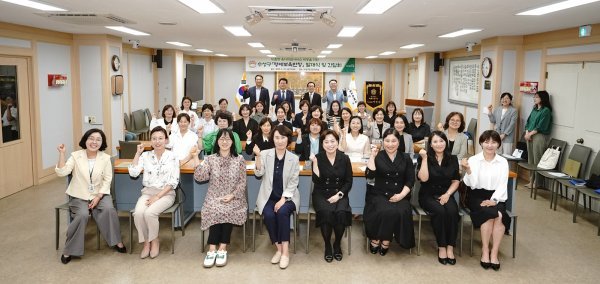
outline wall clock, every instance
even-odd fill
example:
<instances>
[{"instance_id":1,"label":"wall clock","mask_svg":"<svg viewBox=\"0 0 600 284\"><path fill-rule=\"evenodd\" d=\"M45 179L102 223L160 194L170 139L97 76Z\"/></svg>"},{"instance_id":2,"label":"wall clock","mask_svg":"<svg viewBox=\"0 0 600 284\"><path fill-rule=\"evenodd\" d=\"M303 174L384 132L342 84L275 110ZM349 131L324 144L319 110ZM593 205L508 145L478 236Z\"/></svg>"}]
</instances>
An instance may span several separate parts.
<instances>
[{"instance_id":1,"label":"wall clock","mask_svg":"<svg viewBox=\"0 0 600 284\"><path fill-rule=\"evenodd\" d=\"M482 62L481 65L481 71L484 78L488 78L491 76L492 70L492 63L490 58L489 57L485 57Z\"/></svg>"}]
</instances>

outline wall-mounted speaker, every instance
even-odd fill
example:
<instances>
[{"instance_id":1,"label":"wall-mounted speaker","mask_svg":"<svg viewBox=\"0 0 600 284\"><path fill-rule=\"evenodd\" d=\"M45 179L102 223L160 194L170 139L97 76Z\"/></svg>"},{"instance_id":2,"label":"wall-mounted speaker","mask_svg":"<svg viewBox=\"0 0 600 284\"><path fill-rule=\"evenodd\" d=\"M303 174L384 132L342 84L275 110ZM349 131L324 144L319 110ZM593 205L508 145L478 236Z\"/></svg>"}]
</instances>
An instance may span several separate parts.
<instances>
[{"instance_id":1,"label":"wall-mounted speaker","mask_svg":"<svg viewBox=\"0 0 600 284\"><path fill-rule=\"evenodd\" d=\"M162 51L161 49L157 49L156 51L156 55L153 55L152 58L152 62L156 62L157 66L157 68L162 68L162 64L163 60L162 55Z\"/></svg>"},{"instance_id":2,"label":"wall-mounted speaker","mask_svg":"<svg viewBox=\"0 0 600 284\"><path fill-rule=\"evenodd\" d=\"M441 59L441 53L434 53L434 72L439 72L440 66L444 66L444 61L442 57Z\"/></svg>"},{"instance_id":3,"label":"wall-mounted speaker","mask_svg":"<svg viewBox=\"0 0 600 284\"><path fill-rule=\"evenodd\" d=\"M112 95L122 95L124 90L124 83L123 76L121 75L113 75L111 78L111 89Z\"/></svg>"}]
</instances>

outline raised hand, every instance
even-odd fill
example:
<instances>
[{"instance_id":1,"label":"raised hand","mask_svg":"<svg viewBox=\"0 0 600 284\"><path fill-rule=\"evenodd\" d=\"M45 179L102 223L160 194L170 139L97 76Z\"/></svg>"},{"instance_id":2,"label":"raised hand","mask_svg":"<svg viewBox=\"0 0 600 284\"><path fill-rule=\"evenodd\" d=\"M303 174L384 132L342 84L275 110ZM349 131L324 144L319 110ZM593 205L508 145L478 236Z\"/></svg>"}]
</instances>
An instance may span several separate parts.
<instances>
[{"instance_id":1,"label":"raised hand","mask_svg":"<svg viewBox=\"0 0 600 284\"><path fill-rule=\"evenodd\" d=\"M420 155L422 159L426 159L427 157L427 151L425 149L421 149L418 154Z\"/></svg>"},{"instance_id":2,"label":"raised hand","mask_svg":"<svg viewBox=\"0 0 600 284\"><path fill-rule=\"evenodd\" d=\"M57 149L60 154L64 154L66 150L65 145L63 144L59 144L57 148Z\"/></svg>"},{"instance_id":3,"label":"raised hand","mask_svg":"<svg viewBox=\"0 0 600 284\"><path fill-rule=\"evenodd\" d=\"M252 131L250 130L249 129L246 133L246 136L249 138L247 139L251 139L252 135Z\"/></svg>"},{"instance_id":4,"label":"raised hand","mask_svg":"<svg viewBox=\"0 0 600 284\"><path fill-rule=\"evenodd\" d=\"M464 157L461 161L461 165L462 167L465 171L469 171L470 170L470 166L467 159L465 158Z\"/></svg>"},{"instance_id":5,"label":"raised hand","mask_svg":"<svg viewBox=\"0 0 600 284\"><path fill-rule=\"evenodd\" d=\"M379 150L377 146L372 144L371 147L371 156L374 157L378 154Z\"/></svg>"},{"instance_id":6,"label":"raised hand","mask_svg":"<svg viewBox=\"0 0 600 284\"><path fill-rule=\"evenodd\" d=\"M489 104L487 108L490 114L491 112L492 114L493 108L492 104L491 103L490 106Z\"/></svg>"},{"instance_id":7,"label":"raised hand","mask_svg":"<svg viewBox=\"0 0 600 284\"><path fill-rule=\"evenodd\" d=\"M253 152L255 156L259 156L261 151L259 147L256 145L254 145L253 150Z\"/></svg>"},{"instance_id":8,"label":"raised hand","mask_svg":"<svg viewBox=\"0 0 600 284\"><path fill-rule=\"evenodd\" d=\"M137 145L137 148L136 155L140 155L144 152L144 148L145 148L143 144L142 145L141 143Z\"/></svg>"}]
</instances>

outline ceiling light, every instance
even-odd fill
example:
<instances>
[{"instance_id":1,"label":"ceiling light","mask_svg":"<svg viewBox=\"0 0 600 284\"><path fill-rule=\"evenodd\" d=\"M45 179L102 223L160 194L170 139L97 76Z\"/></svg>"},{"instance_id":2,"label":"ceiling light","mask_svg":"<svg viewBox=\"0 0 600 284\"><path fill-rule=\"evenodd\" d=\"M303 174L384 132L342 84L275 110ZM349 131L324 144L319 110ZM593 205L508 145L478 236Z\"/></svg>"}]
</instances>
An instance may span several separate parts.
<instances>
[{"instance_id":1,"label":"ceiling light","mask_svg":"<svg viewBox=\"0 0 600 284\"><path fill-rule=\"evenodd\" d=\"M383 56L395 54L397 52L393 51L386 51L379 54L379 55Z\"/></svg>"},{"instance_id":2,"label":"ceiling light","mask_svg":"<svg viewBox=\"0 0 600 284\"><path fill-rule=\"evenodd\" d=\"M333 52L330 50L325 50L321 51L321 54L330 54Z\"/></svg>"},{"instance_id":3,"label":"ceiling light","mask_svg":"<svg viewBox=\"0 0 600 284\"><path fill-rule=\"evenodd\" d=\"M38 2L27 0L2 0L2 1L10 3L27 7L39 10L46 11L67 11L67 10L53 6L46 4Z\"/></svg>"},{"instance_id":4,"label":"ceiling light","mask_svg":"<svg viewBox=\"0 0 600 284\"><path fill-rule=\"evenodd\" d=\"M379 57L377 56L368 56L364 58L368 59L373 59Z\"/></svg>"},{"instance_id":5,"label":"ceiling light","mask_svg":"<svg viewBox=\"0 0 600 284\"><path fill-rule=\"evenodd\" d=\"M224 26L225 29L235 36L251 36L251 34L242 26Z\"/></svg>"},{"instance_id":6,"label":"ceiling light","mask_svg":"<svg viewBox=\"0 0 600 284\"><path fill-rule=\"evenodd\" d=\"M136 30L132 29L122 26L105 26L106 28L118 31L125 33L134 35L139 36L149 36L150 34Z\"/></svg>"},{"instance_id":7,"label":"ceiling light","mask_svg":"<svg viewBox=\"0 0 600 284\"><path fill-rule=\"evenodd\" d=\"M317 58L326 58L326 55L318 55Z\"/></svg>"},{"instance_id":8,"label":"ceiling light","mask_svg":"<svg viewBox=\"0 0 600 284\"><path fill-rule=\"evenodd\" d=\"M192 9L201 14L217 14L224 13L224 12L219 6L212 2L208 0L178 0L178 1Z\"/></svg>"},{"instance_id":9,"label":"ceiling light","mask_svg":"<svg viewBox=\"0 0 600 284\"><path fill-rule=\"evenodd\" d=\"M327 49L335 49L339 48L344 44L329 44L327 47Z\"/></svg>"},{"instance_id":10,"label":"ceiling light","mask_svg":"<svg viewBox=\"0 0 600 284\"><path fill-rule=\"evenodd\" d=\"M248 43L248 45L254 48L262 48L265 46L262 43L258 42L254 42L252 43Z\"/></svg>"},{"instance_id":11,"label":"ceiling light","mask_svg":"<svg viewBox=\"0 0 600 284\"><path fill-rule=\"evenodd\" d=\"M398 3L402 1L403 0L372 0L363 7L356 13L361 14L382 14L386 12L386 11Z\"/></svg>"},{"instance_id":12,"label":"ceiling light","mask_svg":"<svg viewBox=\"0 0 600 284\"><path fill-rule=\"evenodd\" d=\"M173 41L168 41L170 42L165 42L169 44L178 46L183 47L188 47L192 45L190 45L185 43Z\"/></svg>"},{"instance_id":13,"label":"ceiling light","mask_svg":"<svg viewBox=\"0 0 600 284\"><path fill-rule=\"evenodd\" d=\"M213 51L206 49L197 49L195 50L201 52L206 53L212 53Z\"/></svg>"},{"instance_id":14,"label":"ceiling light","mask_svg":"<svg viewBox=\"0 0 600 284\"><path fill-rule=\"evenodd\" d=\"M322 22L331 27L333 27L335 24L337 20L337 19L328 12L323 12L322 14L321 12L320 18Z\"/></svg>"},{"instance_id":15,"label":"ceiling light","mask_svg":"<svg viewBox=\"0 0 600 284\"><path fill-rule=\"evenodd\" d=\"M456 37L473 33L478 32L483 30L481 29L462 29L460 30L439 36L437 37L444 38L452 38Z\"/></svg>"},{"instance_id":16,"label":"ceiling light","mask_svg":"<svg viewBox=\"0 0 600 284\"><path fill-rule=\"evenodd\" d=\"M543 15L554 12L575 7L595 2L600 1L600 0L568 0L537 8L533 9L516 14L517 15L535 15L533 16Z\"/></svg>"},{"instance_id":17,"label":"ceiling light","mask_svg":"<svg viewBox=\"0 0 600 284\"><path fill-rule=\"evenodd\" d=\"M406 45L399 48L403 49L411 49L424 46L424 44L410 44L408 45Z\"/></svg>"},{"instance_id":18,"label":"ceiling light","mask_svg":"<svg viewBox=\"0 0 600 284\"><path fill-rule=\"evenodd\" d=\"M273 54L269 54L268 53L267 57L273 58L277 56Z\"/></svg>"},{"instance_id":19,"label":"ceiling light","mask_svg":"<svg viewBox=\"0 0 600 284\"><path fill-rule=\"evenodd\" d=\"M265 54L269 54L272 52L269 50L260 50L259 49L260 53Z\"/></svg>"},{"instance_id":20,"label":"ceiling light","mask_svg":"<svg viewBox=\"0 0 600 284\"><path fill-rule=\"evenodd\" d=\"M340 37L354 37L357 33L361 31L363 27L353 26L344 26L337 36Z\"/></svg>"},{"instance_id":21,"label":"ceiling light","mask_svg":"<svg viewBox=\"0 0 600 284\"><path fill-rule=\"evenodd\" d=\"M256 11L253 12L253 13L245 17L245 19L246 23L250 25L254 25L258 23L262 20L263 16L260 12Z\"/></svg>"},{"instance_id":22,"label":"ceiling light","mask_svg":"<svg viewBox=\"0 0 600 284\"><path fill-rule=\"evenodd\" d=\"M220 54L215 54L216 56L223 57L227 57L227 55L219 53Z\"/></svg>"}]
</instances>

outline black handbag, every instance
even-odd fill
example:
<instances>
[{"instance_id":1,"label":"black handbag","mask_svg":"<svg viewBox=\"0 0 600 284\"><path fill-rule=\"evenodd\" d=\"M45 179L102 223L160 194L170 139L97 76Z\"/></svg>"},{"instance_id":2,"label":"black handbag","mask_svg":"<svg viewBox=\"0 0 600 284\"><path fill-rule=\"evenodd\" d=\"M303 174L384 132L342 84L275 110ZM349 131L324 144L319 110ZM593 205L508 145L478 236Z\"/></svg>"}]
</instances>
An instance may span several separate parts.
<instances>
[{"instance_id":1,"label":"black handbag","mask_svg":"<svg viewBox=\"0 0 600 284\"><path fill-rule=\"evenodd\" d=\"M594 189L600 189L600 176L596 175L597 174L592 174L588 180L586 180L585 186Z\"/></svg>"},{"instance_id":2,"label":"black handbag","mask_svg":"<svg viewBox=\"0 0 600 284\"><path fill-rule=\"evenodd\" d=\"M527 145L525 141L520 141L516 143L516 149L518 149L522 151L521 158L525 160L526 162L528 159Z\"/></svg>"}]
</instances>

